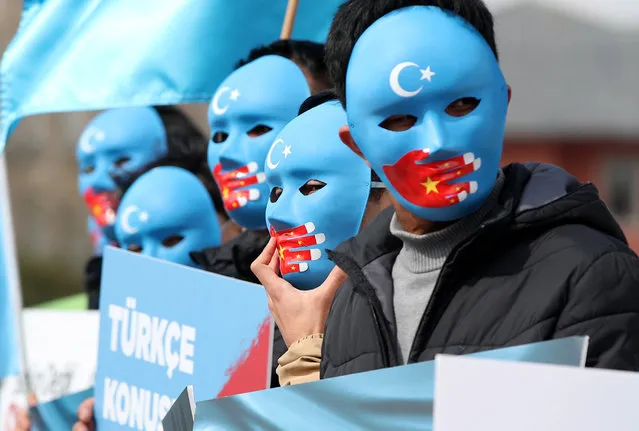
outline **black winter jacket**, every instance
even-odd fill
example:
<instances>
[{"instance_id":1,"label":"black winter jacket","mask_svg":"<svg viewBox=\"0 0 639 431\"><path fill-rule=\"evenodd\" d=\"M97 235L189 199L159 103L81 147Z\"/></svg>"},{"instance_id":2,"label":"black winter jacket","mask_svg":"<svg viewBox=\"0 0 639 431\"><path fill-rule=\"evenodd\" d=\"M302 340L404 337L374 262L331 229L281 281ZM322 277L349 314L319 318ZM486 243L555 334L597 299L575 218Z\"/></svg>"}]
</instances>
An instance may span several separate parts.
<instances>
[{"instance_id":1,"label":"black winter jacket","mask_svg":"<svg viewBox=\"0 0 639 431\"><path fill-rule=\"evenodd\" d=\"M250 282L260 284L250 269L250 265L260 254L268 242L270 235L251 231L244 231L232 240L217 248L211 248L191 253L191 258L206 271L215 273ZM279 330L275 325L272 359L271 388L279 387L279 379L276 373L279 358L287 351L287 347Z\"/></svg>"},{"instance_id":2,"label":"black winter jacket","mask_svg":"<svg viewBox=\"0 0 639 431\"><path fill-rule=\"evenodd\" d=\"M540 164L513 164L504 168L505 183L497 206L477 232L453 250L443 266L431 298L422 317L409 356L409 363L432 360L437 353L463 354L575 335L588 335L590 339L587 366L639 371L639 258L628 248L624 235L592 184L583 184L556 166ZM343 244L330 254L334 262L348 274L349 278L336 294L327 319L322 350L321 379L399 365L393 299L392 265L403 243L388 231L393 211L390 207L356 237Z\"/></svg>"},{"instance_id":3,"label":"black winter jacket","mask_svg":"<svg viewBox=\"0 0 639 431\"><path fill-rule=\"evenodd\" d=\"M102 265L102 256L97 255L91 257L87 263L85 269L84 288L88 298L88 310L99 310L99 305L100 289Z\"/></svg>"}]
</instances>

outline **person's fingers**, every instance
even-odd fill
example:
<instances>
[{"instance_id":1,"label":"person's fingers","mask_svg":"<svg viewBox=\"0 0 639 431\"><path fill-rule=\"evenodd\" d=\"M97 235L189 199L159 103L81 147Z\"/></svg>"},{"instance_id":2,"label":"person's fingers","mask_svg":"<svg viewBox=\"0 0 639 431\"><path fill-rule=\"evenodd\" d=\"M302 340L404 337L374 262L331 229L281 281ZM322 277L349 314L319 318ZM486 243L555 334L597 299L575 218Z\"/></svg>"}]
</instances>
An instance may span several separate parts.
<instances>
[{"instance_id":1,"label":"person's fingers","mask_svg":"<svg viewBox=\"0 0 639 431\"><path fill-rule=\"evenodd\" d=\"M15 409L16 429L20 431L28 431L31 427L29 415L27 410L17 407Z\"/></svg>"},{"instance_id":2,"label":"person's fingers","mask_svg":"<svg viewBox=\"0 0 639 431\"><path fill-rule=\"evenodd\" d=\"M27 401L29 406L32 407L36 406L38 403L38 401L35 393L33 392L29 392L27 396Z\"/></svg>"},{"instance_id":3,"label":"person's fingers","mask_svg":"<svg viewBox=\"0 0 639 431\"><path fill-rule=\"evenodd\" d=\"M273 238L271 238L260 254L251 265L251 269L253 269L253 265L267 265L270 261L272 256L275 252L276 248L276 240Z\"/></svg>"},{"instance_id":4,"label":"person's fingers","mask_svg":"<svg viewBox=\"0 0 639 431\"><path fill-rule=\"evenodd\" d=\"M274 285L276 279L280 279L270 266L276 247L276 241L272 237L260 255L252 262L250 267L252 272L266 289L269 294L272 286Z\"/></svg>"},{"instance_id":5,"label":"person's fingers","mask_svg":"<svg viewBox=\"0 0 639 431\"><path fill-rule=\"evenodd\" d=\"M273 302L270 296L267 294L268 301L268 305L269 309L271 312L271 314L274 314L274 309Z\"/></svg>"},{"instance_id":6,"label":"person's fingers","mask_svg":"<svg viewBox=\"0 0 639 431\"><path fill-rule=\"evenodd\" d=\"M318 288L322 294L332 299L337 291L348 277L348 276L342 269L337 266L335 266L332 271L331 271L322 285Z\"/></svg>"},{"instance_id":7,"label":"person's fingers","mask_svg":"<svg viewBox=\"0 0 639 431\"><path fill-rule=\"evenodd\" d=\"M271 299L276 300L281 296L282 290L286 287L282 284L286 282L282 279L272 270L270 266L266 265L260 265L261 266L256 268L253 272L260 282L260 283L265 289L268 295Z\"/></svg>"},{"instance_id":8,"label":"person's fingers","mask_svg":"<svg viewBox=\"0 0 639 431\"><path fill-rule=\"evenodd\" d=\"M275 253L275 248L276 244L274 239L271 239L261 254L251 265L251 270L258 279L267 292L267 294L275 303L287 290L294 289L292 285L280 277L276 271L279 270L279 262L275 260L279 257ZM274 254L267 255L270 252Z\"/></svg>"},{"instance_id":9,"label":"person's fingers","mask_svg":"<svg viewBox=\"0 0 639 431\"><path fill-rule=\"evenodd\" d=\"M90 424L94 419L94 407L95 399L96 398L92 397L82 402L78 409L78 419L82 422L86 424Z\"/></svg>"},{"instance_id":10,"label":"person's fingers","mask_svg":"<svg viewBox=\"0 0 639 431\"><path fill-rule=\"evenodd\" d=\"M270 261L268 265L273 271L275 274L280 275L279 269L280 267L280 260L279 255L275 249L272 256L271 255Z\"/></svg>"},{"instance_id":11,"label":"person's fingers","mask_svg":"<svg viewBox=\"0 0 639 431\"><path fill-rule=\"evenodd\" d=\"M85 424L81 422L76 422L73 427L72 430L73 431L90 431L89 427Z\"/></svg>"}]
</instances>

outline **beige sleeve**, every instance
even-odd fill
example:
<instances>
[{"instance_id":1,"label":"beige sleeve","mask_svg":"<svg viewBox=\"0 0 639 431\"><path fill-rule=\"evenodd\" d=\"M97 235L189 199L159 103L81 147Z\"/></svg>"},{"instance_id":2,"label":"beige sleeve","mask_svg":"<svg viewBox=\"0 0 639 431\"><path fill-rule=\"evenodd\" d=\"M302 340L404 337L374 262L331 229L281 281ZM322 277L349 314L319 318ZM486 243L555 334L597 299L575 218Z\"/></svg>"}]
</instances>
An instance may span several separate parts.
<instances>
[{"instance_id":1,"label":"beige sleeve","mask_svg":"<svg viewBox=\"0 0 639 431\"><path fill-rule=\"evenodd\" d=\"M295 385L319 380L321 355L321 350L323 339L323 334L315 334L303 338L297 341L290 346L285 354L278 359L278 365L277 372L281 386Z\"/></svg>"}]
</instances>

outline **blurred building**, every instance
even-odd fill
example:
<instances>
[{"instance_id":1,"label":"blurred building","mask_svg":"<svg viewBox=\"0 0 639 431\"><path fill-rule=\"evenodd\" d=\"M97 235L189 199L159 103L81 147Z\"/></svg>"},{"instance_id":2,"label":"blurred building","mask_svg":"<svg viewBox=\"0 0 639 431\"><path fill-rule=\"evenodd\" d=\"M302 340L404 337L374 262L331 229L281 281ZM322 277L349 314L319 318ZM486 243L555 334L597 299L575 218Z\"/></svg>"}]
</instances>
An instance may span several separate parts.
<instances>
[{"instance_id":1,"label":"blurred building","mask_svg":"<svg viewBox=\"0 0 639 431\"><path fill-rule=\"evenodd\" d=\"M599 25L594 21L581 20L548 8L523 4L497 13L497 32L501 61L505 75L513 90L503 162L522 161L542 161L562 166L583 181L592 181L623 228L634 249L639 249L639 24L634 31L610 26Z\"/></svg>"}]
</instances>

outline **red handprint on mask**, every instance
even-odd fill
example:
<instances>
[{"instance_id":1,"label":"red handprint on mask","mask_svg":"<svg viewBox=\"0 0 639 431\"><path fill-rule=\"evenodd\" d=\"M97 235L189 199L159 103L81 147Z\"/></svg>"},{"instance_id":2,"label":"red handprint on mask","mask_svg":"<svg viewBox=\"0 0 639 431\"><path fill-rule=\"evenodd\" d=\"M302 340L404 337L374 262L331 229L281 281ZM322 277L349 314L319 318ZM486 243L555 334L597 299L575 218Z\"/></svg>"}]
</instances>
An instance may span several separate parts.
<instances>
[{"instance_id":1,"label":"red handprint on mask","mask_svg":"<svg viewBox=\"0 0 639 431\"><path fill-rule=\"evenodd\" d=\"M232 211L247 205L249 201L254 201L260 199L260 191L257 189L242 189L245 187L265 182L265 174L260 172L254 175L249 175L257 172L257 163L253 162L235 170L226 172L222 172L222 167L220 163L216 164L213 170L213 175L221 191L224 204L227 211Z\"/></svg>"},{"instance_id":2,"label":"red handprint on mask","mask_svg":"<svg viewBox=\"0 0 639 431\"><path fill-rule=\"evenodd\" d=\"M120 200L119 192L95 192L93 188L88 188L84 194L84 200L86 205L99 227L111 226L115 221L116 213Z\"/></svg>"},{"instance_id":3,"label":"red handprint on mask","mask_svg":"<svg viewBox=\"0 0 639 431\"><path fill-rule=\"evenodd\" d=\"M468 153L447 160L421 163L430 156L430 152L426 150L413 150L402 156L398 162L393 165L383 165L383 170L391 184L406 200L415 205L427 208L440 208L452 206L466 199L468 195L477 191L477 183L473 181L450 184L452 180L458 179L480 169L481 165L481 159L475 159L474 154Z\"/></svg>"},{"instance_id":4,"label":"red handprint on mask","mask_svg":"<svg viewBox=\"0 0 639 431\"><path fill-rule=\"evenodd\" d=\"M299 248L308 247L322 244L325 240L325 234L320 234L308 235L315 231L315 226L312 222L308 222L303 225L280 231L276 231L271 225L270 236L276 239L278 252L280 260L280 271L281 275L296 272L304 272L309 269L306 262L317 260L321 257L322 253L320 249L311 249L299 250Z\"/></svg>"}]
</instances>

